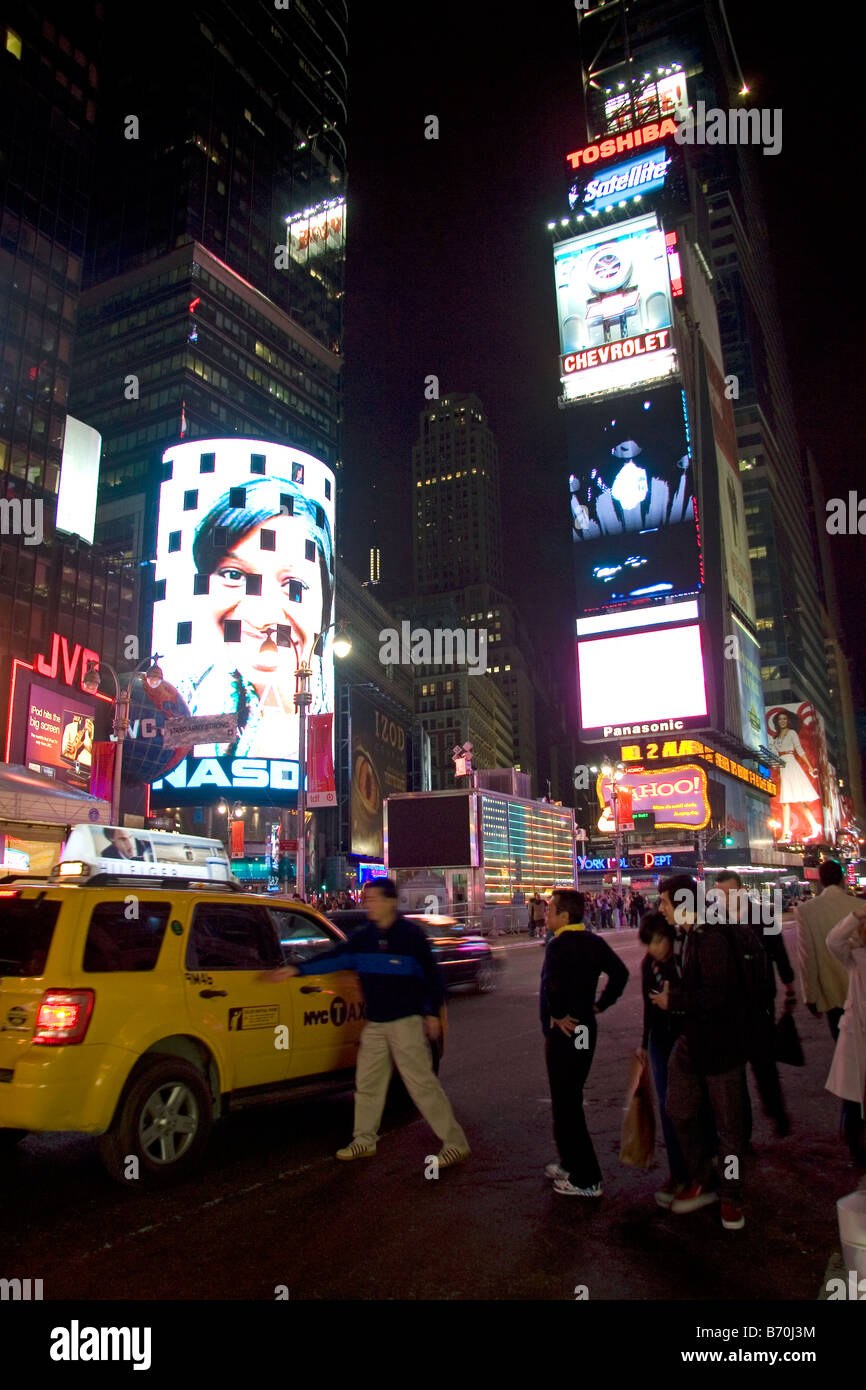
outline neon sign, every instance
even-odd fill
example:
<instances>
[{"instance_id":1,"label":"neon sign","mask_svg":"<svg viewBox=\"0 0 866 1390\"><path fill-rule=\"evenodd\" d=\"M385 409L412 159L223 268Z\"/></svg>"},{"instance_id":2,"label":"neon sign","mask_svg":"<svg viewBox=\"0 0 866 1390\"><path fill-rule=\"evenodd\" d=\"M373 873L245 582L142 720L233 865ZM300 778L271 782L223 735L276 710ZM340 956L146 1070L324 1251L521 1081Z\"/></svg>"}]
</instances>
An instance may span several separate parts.
<instances>
[{"instance_id":1,"label":"neon sign","mask_svg":"<svg viewBox=\"0 0 866 1390\"><path fill-rule=\"evenodd\" d=\"M66 685L80 688L81 679L86 672L90 661L99 665L99 654L76 643L70 655L67 639L55 631L52 636L51 656L47 658L41 654L35 655L33 668L40 674L54 680L62 680ZM57 673L62 660L62 675ZM77 681L75 675L81 666Z\"/></svg>"},{"instance_id":2,"label":"neon sign","mask_svg":"<svg viewBox=\"0 0 866 1390\"><path fill-rule=\"evenodd\" d=\"M619 867L624 869L635 868L651 869L656 868L670 868L672 864L672 854L657 854L646 852L641 854L626 857L622 856L619 861ZM614 870L618 867L616 858L593 858L586 856L577 856L578 869L582 872L603 872L609 870Z\"/></svg>"},{"instance_id":3,"label":"neon sign","mask_svg":"<svg viewBox=\"0 0 866 1390\"><path fill-rule=\"evenodd\" d=\"M631 357L664 350L670 346L670 329L662 329L613 342L605 345L562 356L560 362L563 376L610 362L621 361Z\"/></svg>"},{"instance_id":4,"label":"neon sign","mask_svg":"<svg viewBox=\"0 0 866 1390\"><path fill-rule=\"evenodd\" d=\"M573 169L593 163L600 159L605 159L619 153L653 143L670 135L676 135L678 127L674 120L667 118L659 122L650 123L645 126L602 141L572 152L566 155L566 160Z\"/></svg>"},{"instance_id":5,"label":"neon sign","mask_svg":"<svg viewBox=\"0 0 866 1390\"><path fill-rule=\"evenodd\" d=\"M663 186L671 160L667 158L664 149L660 149L645 159L640 159L606 170L603 177L593 177L582 187L577 182L569 192L569 202L573 209L579 202L587 211L596 212L613 206L631 196L647 194L657 191Z\"/></svg>"}]
</instances>

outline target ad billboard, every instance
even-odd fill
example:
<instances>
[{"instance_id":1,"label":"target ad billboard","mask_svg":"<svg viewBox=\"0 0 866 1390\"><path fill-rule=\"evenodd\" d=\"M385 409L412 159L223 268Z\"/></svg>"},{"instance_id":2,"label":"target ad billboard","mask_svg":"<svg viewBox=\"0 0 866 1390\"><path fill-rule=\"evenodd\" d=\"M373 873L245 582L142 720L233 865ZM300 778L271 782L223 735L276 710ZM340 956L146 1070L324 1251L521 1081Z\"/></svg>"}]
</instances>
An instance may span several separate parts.
<instances>
[{"instance_id":1,"label":"target ad billboard","mask_svg":"<svg viewBox=\"0 0 866 1390\"><path fill-rule=\"evenodd\" d=\"M153 640L166 679L179 695L181 714L236 717L237 733L230 742L199 745L153 788L155 805L213 801L235 788L246 801L291 804L297 798L298 718L293 704L298 663L311 667L309 715L333 714L334 680L331 629L314 652L315 638L331 626L334 608L334 472L311 454L272 442L218 438L175 445L164 453L157 544Z\"/></svg>"},{"instance_id":2,"label":"target ad billboard","mask_svg":"<svg viewBox=\"0 0 866 1390\"><path fill-rule=\"evenodd\" d=\"M646 215L558 243L553 247L560 342L560 369L564 401L611 393L666 378L676 371L670 275L665 237L654 215Z\"/></svg>"},{"instance_id":3,"label":"target ad billboard","mask_svg":"<svg viewBox=\"0 0 866 1390\"><path fill-rule=\"evenodd\" d=\"M650 391L582 405L578 425L569 441L571 526L580 612L597 612L620 604L646 604L677 595L697 593L703 583L691 454L684 393L677 382Z\"/></svg>"}]
</instances>

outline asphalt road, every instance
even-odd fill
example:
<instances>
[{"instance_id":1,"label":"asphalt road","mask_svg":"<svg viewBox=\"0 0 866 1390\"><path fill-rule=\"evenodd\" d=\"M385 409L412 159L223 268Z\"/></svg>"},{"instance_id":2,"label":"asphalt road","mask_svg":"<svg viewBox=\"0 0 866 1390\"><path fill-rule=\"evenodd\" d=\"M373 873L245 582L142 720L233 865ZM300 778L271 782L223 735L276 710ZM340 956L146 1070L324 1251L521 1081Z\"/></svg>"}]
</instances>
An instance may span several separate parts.
<instances>
[{"instance_id":1,"label":"asphalt road","mask_svg":"<svg viewBox=\"0 0 866 1390\"><path fill-rule=\"evenodd\" d=\"M280 1285L292 1300L362 1299L369 1300L573 1300L577 1285L586 1285L592 1300L815 1300L838 1242L834 1200L857 1187L858 1177L837 1134L838 1101L823 1089L833 1049L826 1022L795 1011L808 1062L803 1070L782 1069L795 1132L783 1142L775 1139L754 1095L756 1155L747 1174L747 1226L742 1232L723 1232L716 1207L684 1218L659 1211L651 1195L666 1177L663 1149L648 1172L625 1168L617 1158L629 1053L640 1042L639 945L634 932L608 935L632 972L624 998L600 1019L600 1040L586 1098L587 1115L604 1173L605 1196L594 1202L556 1196L542 1169L555 1155L537 1005L541 946L524 940L506 947L507 964L499 992L489 996L456 995L449 1006L450 1032L441 1077L474 1149L469 1162L425 1179L425 1160L439 1145L418 1115L393 1118L374 1159L341 1165L331 1155L351 1135L352 1095L273 1105L236 1114L216 1129L201 1177L165 1194L118 1187L103 1174L94 1141L72 1136L30 1137L0 1174L0 1277L42 1278L45 1300L274 1299Z\"/></svg>"}]
</instances>

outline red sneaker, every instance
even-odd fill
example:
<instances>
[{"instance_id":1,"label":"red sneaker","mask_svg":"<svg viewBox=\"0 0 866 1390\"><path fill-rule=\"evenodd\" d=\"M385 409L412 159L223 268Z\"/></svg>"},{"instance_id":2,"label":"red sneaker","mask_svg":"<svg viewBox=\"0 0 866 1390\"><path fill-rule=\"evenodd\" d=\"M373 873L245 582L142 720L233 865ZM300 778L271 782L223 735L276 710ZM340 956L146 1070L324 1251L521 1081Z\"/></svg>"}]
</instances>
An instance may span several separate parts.
<instances>
[{"instance_id":1,"label":"red sneaker","mask_svg":"<svg viewBox=\"0 0 866 1390\"><path fill-rule=\"evenodd\" d=\"M718 1192L707 1189L697 1182L693 1182L673 1200L669 1209L675 1214L685 1214L693 1212L718 1201L719 1197Z\"/></svg>"},{"instance_id":2,"label":"red sneaker","mask_svg":"<svg viewBox=\"0 0 866 1390\"><path fill-rule=\"evenodd\" d=\"M742 1209L730 1203L722 1203L721 1210L721 1219L723 1227L728 1230L735 1230L742 1229L746 1223Z\"/></svg>"}]
</instances>

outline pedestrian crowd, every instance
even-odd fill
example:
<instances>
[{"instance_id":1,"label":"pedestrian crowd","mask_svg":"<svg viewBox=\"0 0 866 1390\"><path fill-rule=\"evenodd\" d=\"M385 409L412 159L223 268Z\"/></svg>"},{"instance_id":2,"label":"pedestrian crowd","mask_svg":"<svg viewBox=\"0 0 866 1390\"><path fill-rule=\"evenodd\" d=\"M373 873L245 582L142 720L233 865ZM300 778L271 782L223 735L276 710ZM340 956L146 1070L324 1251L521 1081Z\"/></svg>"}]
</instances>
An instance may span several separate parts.
<instances>
[{"instance_id":1,"label":"pedestrian crowd","mask_svg":"<svg viewBox=\"0 0 866 1390\"><path fill-rule=\"evenodd\" d=\"M753 1123L746 1068L751 1069L764 1110L781 1140L792 1131L777 1070L782 1038L799 1050L791 1012L795 1006L794 974L777 921L768 924L734 871L720 873L706 900L714 909L700 914L702 899L695 879L682 873L660 883L657 908L641 916L638 938L647 948L641 967L644 1030L635 1056L652 1077L668 1161L668 1181L654 1194L658 1206L683 1216L718 1203L723 1227L734 1231L745 1226L744 1197ZM605 940L589 930L589 909L585 894L559 889L551 897L541 991L541 1015L559 1161L546 1166L557 1194L589 1198L602 1196L602 1177L583 1111L583 1095L598 1039L597 1017L621 997L629 971ZM820 866L821 894L796 909L803 1001L815 1016L825 1015L836 1047L826 1088L842 1099L841 1129L855 1164L866 1165L866 903L845 889L840 864L827 860ZM783 1015L776 1021L777 976L784 989ZM596 904L602 928L604 917L601 893ZM596 999L601 974L608 980Z\"/></svg>"},{"instance_id":2,"label":"pedestrian crowd","mask_svg":"<svg viewBox=\"0 0 866 1390\"><path fill-rule=\"evenodd\" d=\"M545 1167L556 1194L592 1199L602 1197L603 1178L586 1121L583 1098L599 1038L599 1017L621 998L630 973L601 931L637 916L639 940L647 949L641 965L642 1031L635 1062L653 1082L667 1157L668 1178L654 1196L658 1205L679 1217L718 1203L724 1229L742 1229L753 1121L746 1071L750 1068L764 1109L781 1140L792 1131L778 1072L778 1059L803 1063L792 1012L796 1004L794 974L777 920L769 923L734 871L720 872L705 899L693 877L682 873L662 881L652 910L639 893L590 895L568 888L554 890L548 904L536 893L527 904L532 934L546 933L539 1003L558 1159ZM354 968L361 978L368 1022L362 1031L356 1066L354 1134L336 1156L343 1160L374 1156L389 1080L396 1065L415 1104L440 1139L439 1167L464 1161L471 1150L436 1074L431 1047L441 1037L445 991L424 930L398 910L398 889L391 879L378 879L364 886L360 899L369 920L334 950L269 974L271 979ZM842 1101L841 1129L855 1164L866 1165L866 903L846 889L840 864L827 860L820 865L821 894L796 908L802 1000L813 1015L826 1017L836 1047L826 1087ZM776 1019L777 975L785 994L781 1017ZM644 1165L652 1163L652 1141Z\"/></svg>"}]
</instances>

